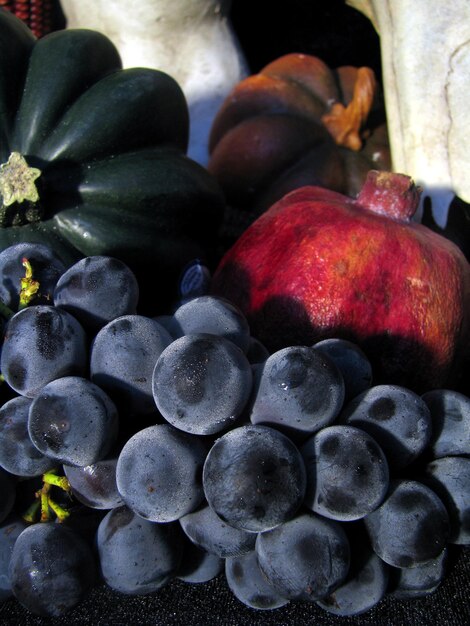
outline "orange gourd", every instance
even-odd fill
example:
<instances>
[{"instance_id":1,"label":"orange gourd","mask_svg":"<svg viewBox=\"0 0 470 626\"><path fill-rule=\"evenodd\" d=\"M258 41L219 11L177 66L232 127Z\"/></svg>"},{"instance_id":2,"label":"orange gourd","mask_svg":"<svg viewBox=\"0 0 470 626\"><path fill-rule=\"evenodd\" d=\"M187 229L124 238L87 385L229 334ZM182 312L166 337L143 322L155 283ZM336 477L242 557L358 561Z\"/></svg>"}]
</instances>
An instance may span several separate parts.
<instances>
[{"instance_id":1,"label":"orange gourd","mask_svg":"<svg viewBox=\"0 0 470 626\"><path fill-rule=\"evenodd\" d=\"M210 138L210 158L208 169L217 179L224 190L228 205L238 211L236 236L261 213L288 192L303 185L318 185L352 196L357 194L369 169L386 170L391 168L385 113L379 86L372 70L366 67L343 66L333 70L317 57L305 54L292 53L281 57L266 66L259 72L238 83L226 99L213 122Z\"/></svg>"}]
</instances>

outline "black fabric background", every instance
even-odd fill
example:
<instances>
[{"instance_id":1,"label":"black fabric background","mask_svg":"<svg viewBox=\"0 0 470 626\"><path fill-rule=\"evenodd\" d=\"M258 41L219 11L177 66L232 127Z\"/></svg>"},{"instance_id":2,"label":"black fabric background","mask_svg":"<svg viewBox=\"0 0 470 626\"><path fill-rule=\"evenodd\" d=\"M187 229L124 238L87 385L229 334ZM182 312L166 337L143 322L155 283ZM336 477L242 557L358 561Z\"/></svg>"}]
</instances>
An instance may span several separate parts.
<instances>
[{"instance_id":1,"label":"black fabric background","mask_svg":"<svg viewBox=\"0 0 470 626\"><path fill-rule=\"evenodd\" d=\"M265 65L283 54L297 52L318 56L328 65L333 68L343 65L361 66L365 65L373 69L378 79L382 79L381 66L380 43L379 37L368 18L358 11L346 5L344 0L289 0L289 2L272 2L272 0L257 0L251 3L244 0L232 0L231 21L249 65L251 72L256 73Z\"/></svg>"},{"instance_id":2,"label":"black fabric background","mask_svg":"<svg viewBox=\"0 0 470 626\"><path fill-rule=\"evenodd\" d=\"M452 555L449 572L441 586L432 595L404 602L387 597L375 607L363 615L354 617L340 617L332 616L312 603L292 603L279 609L267 611L252 610L240 603L228 588L223 573L211 582L197 585L175 581L155 594L147 596L129 597L118 594L103 586L94 589L86 600L62 618L48 619L34 616L12 599L0 606L0 625L5 626L207 626L470 626L470 548L460 548Z\"/></svg>"}]
</instances>

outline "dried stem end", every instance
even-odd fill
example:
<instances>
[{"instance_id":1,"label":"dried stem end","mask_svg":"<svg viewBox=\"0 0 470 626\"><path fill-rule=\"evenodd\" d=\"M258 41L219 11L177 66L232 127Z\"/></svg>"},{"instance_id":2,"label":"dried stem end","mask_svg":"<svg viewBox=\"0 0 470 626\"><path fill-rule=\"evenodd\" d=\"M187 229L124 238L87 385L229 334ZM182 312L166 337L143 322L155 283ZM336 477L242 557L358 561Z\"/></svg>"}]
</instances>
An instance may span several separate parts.
<instances>
[{"instance_id":1,"label":"dried stem end","mask_svg":"<svg viewBox=\"0 0 470 626\"><path fill-rule=\"evenodd\" d=\"M358 71L351 102L346 106L338 102L333 104L329 112L322 116L322 122L334 139L337 145L348 148L353 151L359 151L362 147L363 141L361 135L361 130L369 115L374 99L377 87L377 83L373 70L367 67L360 67Z\"/></svg>"},{"instance_id":2,"label":"dried stem end","mask_svg":"<svg viewBox=\"0 0 470 626\"><path fill-rule=\"evenodd\" d=\"M372 170L369 171L363 186L356 199L357 204L375 213L383 215L399 221L409 222L415 213L419 205L421 193L421 188L416 185L410 176L393 172Z\"/></svg>"}]
</instances>

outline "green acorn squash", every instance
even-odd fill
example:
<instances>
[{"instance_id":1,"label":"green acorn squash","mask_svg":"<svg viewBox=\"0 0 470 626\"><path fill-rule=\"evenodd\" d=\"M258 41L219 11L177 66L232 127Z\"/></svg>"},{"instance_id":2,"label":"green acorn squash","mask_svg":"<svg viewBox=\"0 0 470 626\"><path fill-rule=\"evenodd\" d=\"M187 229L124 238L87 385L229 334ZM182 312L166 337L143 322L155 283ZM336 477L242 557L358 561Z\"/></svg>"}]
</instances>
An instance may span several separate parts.
<instances>
[{"instance_id":1,"label":"green acorn squash","mask_svg":"<svg viewBox=\"0 0 470 626\"><path fill-rule=\"evenodd\" d=\"M122 69L121 60L113 44L103 34L85 29L68 29L53 32L38 40L23 22L7 11L0 9L0 232L0 250L18 241L40 242L51 246L68 264L86 255L105 254L119 257L135 271L140 282L142 304L151 302L153 311L163 309L174 296L180 271L192 258L200 257L210 264L211 252L223 215L224 199L218 183L204 168L186 156L189 128L187 103L180 87L172 77L155 69L141 68Z\"/></svg>"}]
</instances>

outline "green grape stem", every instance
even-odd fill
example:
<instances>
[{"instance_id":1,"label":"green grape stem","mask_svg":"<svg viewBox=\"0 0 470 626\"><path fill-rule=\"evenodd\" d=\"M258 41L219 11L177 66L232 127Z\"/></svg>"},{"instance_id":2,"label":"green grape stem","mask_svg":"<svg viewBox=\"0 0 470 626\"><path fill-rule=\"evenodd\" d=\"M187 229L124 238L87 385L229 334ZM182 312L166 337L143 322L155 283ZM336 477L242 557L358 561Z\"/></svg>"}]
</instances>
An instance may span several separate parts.
<instances>
[{"instance_id":1,"label":"green grape stem","mask_svg":"<svg viewBox=\"0 0 470 626\"><path fill-rule=\"evenodd\" d=\"M6 321L7 321L13 316L15 312L9 307L0 299L0 316Z\"/></svg>"},{"instance_id":2,"label":"green grape stem","mask_svg":"<svg viewBox=\"0 0 470 626\"><path fill-rule=\"evenodd\" d=\"M23 519L28 522L34 523L38 516L40 522L47 522L52 519L51 512L55 515L60 523L70 516L70 512L55 501L51 494L51 488L56 487L69 494L71 493L71 489L70 484L66 477L57 475L56 470L51 470L42 475L43 484L42 488L38 490L35 494L36 499L23 515Z\"/></svg>"},{"instance_id":3,"label":"green grape stem","mask_svg":"<svg viewBox=\"0 0 470 626\"><path fill-rule=\"evenodd\" d=\"M65 476L60 476L55 473L56 472L52 470L45 473L42 478L44 483L49 485L53 485L58 487L64 491L68 492L72 491L71 490L70 484L68 480Z\"/></svg>"},{"instance_id":4,"label":"green grape stem","mask_svg":"<svg viewBox=\"0 0 470 626\"><path fill-rule=\"evenodd\" d=\"M19 310L28 306L39 290L39 282L33 278L33 272L31 264L27 258L22 258L22 264L25 269L25 276L20 279L20 288L21 286L19 297Z\"/></svg>"},{"instance_id":5,"label":"green grape stem","mask_svg":"<svg viewBox=\"0 0 470 626\"><path fill-rule=\"evenodd\" d=\"M40 501L39 500L35 500L26 511L23 515L23 519L27 522L33 523L37 517L37 516L39 512L40 505Z\"/></svg>"},{"instance_id":6,"label":"green grape stem","mask_svg":"<svg viewBox=\"0 0 470 626\"><path fill-rule=\"evenodd\" d=\"M40 283L33 278L33 269L31 263L27 258L22 258L22 264L25 269L25 274L20 279L19 305L18 310L20 310L28 306L39 291ZM0 316L7 322L16 312L8 306L0 299Z\"/></svg>"}]
</instances>

